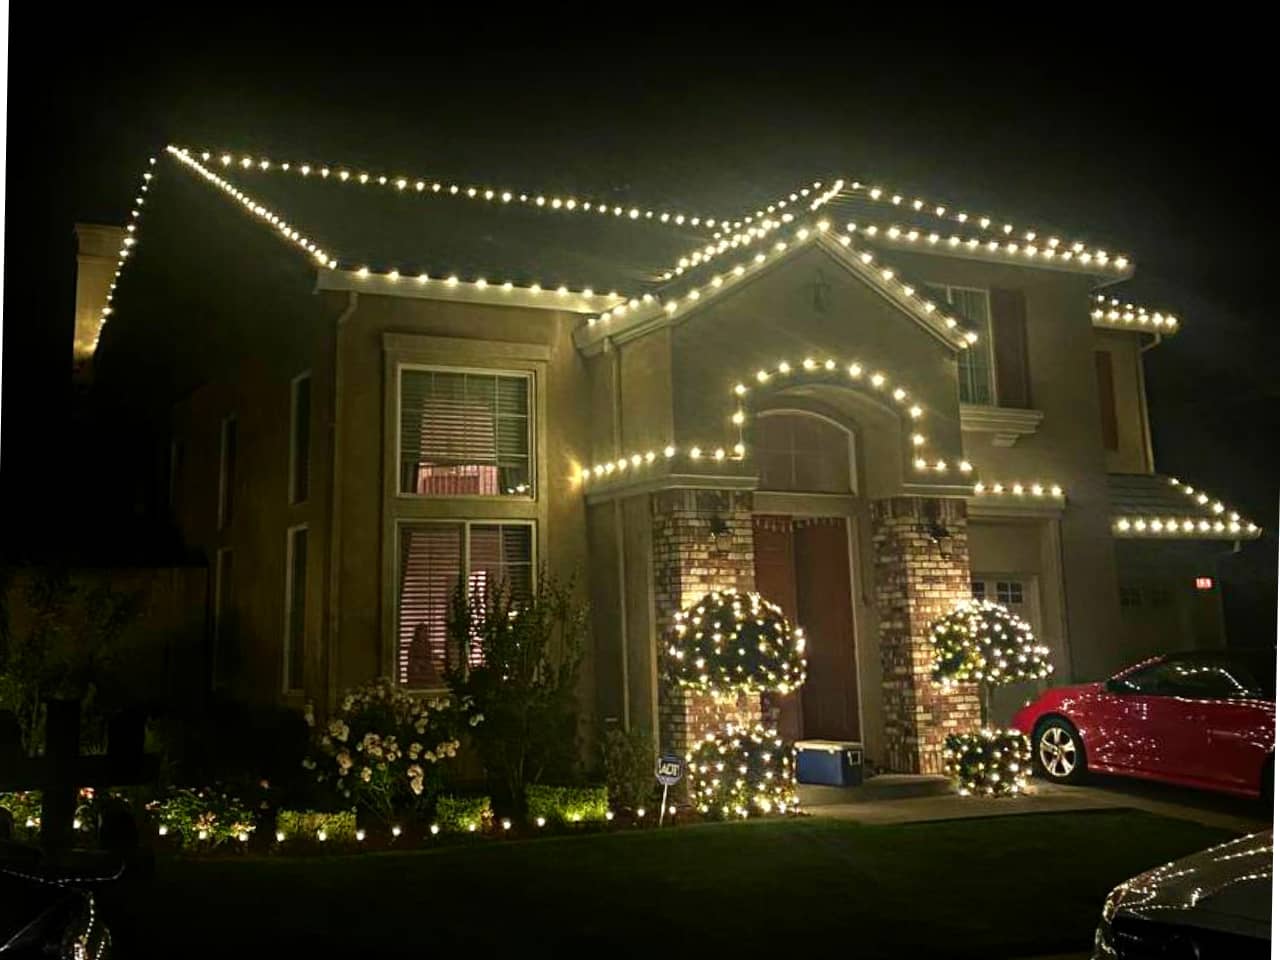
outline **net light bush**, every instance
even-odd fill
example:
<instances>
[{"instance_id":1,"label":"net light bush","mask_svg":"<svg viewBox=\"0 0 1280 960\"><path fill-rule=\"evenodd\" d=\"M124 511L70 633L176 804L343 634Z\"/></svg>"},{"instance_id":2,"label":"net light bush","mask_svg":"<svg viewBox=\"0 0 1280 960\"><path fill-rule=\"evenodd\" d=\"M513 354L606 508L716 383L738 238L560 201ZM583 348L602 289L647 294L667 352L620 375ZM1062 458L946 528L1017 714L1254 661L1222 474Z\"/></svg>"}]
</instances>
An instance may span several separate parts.
<instances>
[{"instance_id":1,"label":"net light bush","mask_svg":"<svg viewBox=\"0 0 1280 960\"><path fill-rule=\"evenodd\" d=\"M757 724L748 729L730 724L720 734L710 733L687 754L691 800L700 813L720 819L789 812L799 808L795 784L792 747L779 736L776 730Z\"/></svg>"},{"instance_id":2,"label":"net light bush","mask_svg":"<svg viewBox=\"0 0 1280 960\"><path fill-rule=\"evenodd\" d=\"M959 603L954 610L931 623L930 631L933 659L931 675L934 682L947 691L963 684L978 684L981 695L982 727L976 731L951 734L946 739L943 752L944 770L954 780L961 795L1003 796L1021 794L1026 787L1031 751L1026 737L1018 731L989 729L992 690L1003 685L1046 678L1052 673L1048 647L1037 641L1029 625L1000 604L985 600L970 599Z\"/></svg>"},{"instance_id":3,"label":"net light bush","mask_svg":"<svg viewBox=\"0 0 1280 960\"><path fill-rule=\"evenodd\" d=\"M302 766L315 774L316 782L332 787L341 803L353 805L388 825L399 816L419 816L428 813L444 782L445 766L458 755L463 731L478 726L485 718L466 701L410 694L386 677L347 691L333 716L318 729L310 706L305 716L313 729L313 746Z\"/></svg>"},{"instance_id":4,"label":"net light bush","mask_svg":"<svg viewBox=\"0 0 1280 960\"><path fill-rule=\"evenodd\" d=\"M770 692L784 695L799 688L806 678L805 641L802 628L793 628L778 605L757 594L729 589L709 592L689 608L676 614L673 640L668 647L666 661L667 678L681 687L715 695Z\"/></svg>"}]
</instances>

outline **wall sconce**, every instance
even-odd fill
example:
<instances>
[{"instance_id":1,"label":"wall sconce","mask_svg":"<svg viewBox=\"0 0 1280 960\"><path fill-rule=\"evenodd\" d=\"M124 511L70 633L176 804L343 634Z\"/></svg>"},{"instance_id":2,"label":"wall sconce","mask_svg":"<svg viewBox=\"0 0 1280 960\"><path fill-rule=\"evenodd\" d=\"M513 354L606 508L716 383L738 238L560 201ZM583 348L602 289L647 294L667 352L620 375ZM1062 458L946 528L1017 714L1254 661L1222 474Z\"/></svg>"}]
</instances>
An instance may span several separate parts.
<instances>
[{"instance_id":1,"label":"wall sconce","mask_svg":"<svg viewBox=\"0 0 1280 960\"><path fill-rule=\"evenodd\" d=\"M713 545L722 552L731 549L733 538L731 529L725 520L718 515L714 515L710 520L710 532Z\"/></svg>"},{"instance_id":2,"label":"wall sconce","mask_svg":"<svg viewBox=\"0 0 1280 960\"><path fill-rule=\"evenodd\" d=\"M953 536L946 526L935 518L926 525L926 532L938 549L939 556L944 559L950 559L953 552Z\"/></svg>"}]
</instances>

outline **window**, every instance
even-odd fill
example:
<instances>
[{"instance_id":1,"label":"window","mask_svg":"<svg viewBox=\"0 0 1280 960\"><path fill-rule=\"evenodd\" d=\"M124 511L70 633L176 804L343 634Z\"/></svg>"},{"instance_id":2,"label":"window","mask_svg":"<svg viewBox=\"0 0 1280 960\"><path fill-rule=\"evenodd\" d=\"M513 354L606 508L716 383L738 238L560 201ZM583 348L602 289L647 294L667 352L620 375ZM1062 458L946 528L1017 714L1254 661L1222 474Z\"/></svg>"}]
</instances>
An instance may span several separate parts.
<instances>
[{"instance_id":1,"label":"window","mask_svg":"<svg viewBox=\"0 0 1280 960\"><path fill-rule=\"evenodd\" d=\"M237 421L233 416L222 419L221 427L218 526L219 531L226 529L232 520L235 473L237 449Z\"/></svg>"},{"instance_id":2,"label":"window","mask_svg":"<svg viewBox=\"0 0 1280 960\"><path fill-rule=\"evenodd\" d=\"M1110 351L1096 350L1094 355L1101 421L1101 430L1104 449L1111 451L1119 450L1118 435L1118 423L1112 355Z\"/></svg>"},{"instance_id":3,"label":"window","mask_svg":"<svg viewBox=\"0 0 1280 960\"><path fill-rule=\"evenodd\" d=\"M945 303L966 322L968 328L977 332L979 339L977 344L958 353L958 364L960 399L962 403L989 405L996 403L993 379L993 339L988 290L935 284L926 284L938 301Z\"/></svg>"},{"instance_id":4,"label":"window","mask_svg":"<svg viewBox=\"0 0 1280 960\"><path fill-rule=\"evenodd\" d=\"M985 582L980 580L971 581L971 594L974 599L983 601L986 597Z\"/></svg>"},{"instance_id":5,"label":"window","mask_svg":"<svg viewBox=\"0 0 1280 960\"><path fill-rule=\"evenodd\" d=\"M851 444L849 434L841 428L817 416L800 413L766 413L757 418L754 429L757 462L760 468L760 486L764 490L851 493Z\"/></svg>"},{"instance_id":6,"label":"window","mask_svg":"<svg viewBox=\"0 0 1280 960\"><path fill-rule=\"evenodd\" d=\"M997 581L996 587L997 601L1002 604L1023 604L1023 585L1021 581Z\"/></svg>"},{"instance_id":7,"label":"window","mask_svg":"<svg viewBox=\"0 0 1280 960\"><path fill-rule=\"evenodd\" d=\"M233 564L233 551L227 547L217 551L215 565L213 643L211 662L211 674L214 687L221 686L232 671L236 654Z\"/></svg>"},{"instance_id":8,"label":"window","mask_svg":"<svg viewBox=\"0 0 1280 960\"><path fill-rule=\"evenodd\" d=\"M286 599L283 690L289 692L302 690L305 659L307 577L308 530L305 525L289 529L287 536L286 579Z\"/></svg>"},{"instance_id":9,"label":"window","mask_svg":"<svg viewBox=\"0 0 1280 960\"><path fill-rule=\"evenodd\" d=\"M1266 696L1268 687L1258 680L1246 661L1224 655L1204 655L1195 654L1175 657L1136 671L1112 682L1113 688L1120 692L1159 696L1175 696L1193 699L1217 699L1259 696Z\"/></svg>"},{"instance_id":10,"label":"window","mask_svg":"<svg viewBox=\"0 0 1280 960\"><path fill-rule=\"evenodd\" d=\"M1121 607L1135 608L1142 606L1142 592L1140 588L1131 586L1121 586L1119 591Z\"/></svg>"},{"instance_id":11,"label":"window","mask_svg":"<svg viewBox=\"0 0 1280 960\"><path fill-rule=\"evenodd\" d=\"M402 369L400 375L400 493L436 496L509 496L530 497L533 493L531 423L532 377L524 374L497 374L429 369Z\"/></svg>"},{"instance_id":12,"label":"window","mask_svg":"<svg viewBox=\"0 0 1280 960\"><path fill-rule=\"evenodd\" d=\"M294 505L305 502L309 494L310 465L311 397L311 375L307 373L295 378L291 386L291 418L289 502Z\"/></svg>"},{"instance_id":13,"label":"window","mask_svg":"<svg viewBox=\"0 0 1280 960\"><path fill-rule=\"evenodd\" d=\"M445 668L459 665L459 651L450 648L447 635L450 602L466 570L469 593L481 593L504 585L518 595L529 596L533 589L533 524L522 523L416 522L399 525L397 616L397 680L412 687L443 687Z\"/></svg>"}]
</instances>

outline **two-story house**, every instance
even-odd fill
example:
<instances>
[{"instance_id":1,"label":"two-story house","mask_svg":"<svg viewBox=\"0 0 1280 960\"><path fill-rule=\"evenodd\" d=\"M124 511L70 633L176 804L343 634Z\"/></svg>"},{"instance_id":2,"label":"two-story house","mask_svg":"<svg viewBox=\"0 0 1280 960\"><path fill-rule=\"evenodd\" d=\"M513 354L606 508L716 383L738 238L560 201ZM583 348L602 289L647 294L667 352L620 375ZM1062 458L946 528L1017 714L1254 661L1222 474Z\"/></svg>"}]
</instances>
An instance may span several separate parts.
<instances>
[{"instance_id":1,"label":"two-story house","mask_svg":"<svg viewBox=\"0 0 1280 960\"><path fill-rule=\"evenodd\" d=\"M1195 588L1207 554L1260 532L1193 480L1155 473L1143 381L1143 353L1177 331L1179 319L1114 300L1109 287L1133 275L1131 260L1095 244L874 182L831 179L725 211L445 179L171 146L148 166L103 311L82 311L76 344L105 389L119 388L137 356L151 357L185 393L175 404L156 397L171 430L171 504L185 540L206 553L212 575L211 682L249 698L331 702L345 687L384 673L416 689L441 686L448 596L459 580L533 590L539 568L576 579L592 607L593 638L583 683L585 727L609 720L656 730L675 748L697 731L696 708L660 683L664 642L675 611L717 585L761 590L808 633L809 683L773 708L788 735L863 740L870 760L893 770L935 770L945 730L972 719L972 694L942 694L929 683L928 622L967 595L993 598L1025 617L1051 648L1059 679L1093 678L1159 650L1223 643L1219 594ZM1027 691L1012 691L998 706L1006 714Z\"/></svg>"}]
</instances>

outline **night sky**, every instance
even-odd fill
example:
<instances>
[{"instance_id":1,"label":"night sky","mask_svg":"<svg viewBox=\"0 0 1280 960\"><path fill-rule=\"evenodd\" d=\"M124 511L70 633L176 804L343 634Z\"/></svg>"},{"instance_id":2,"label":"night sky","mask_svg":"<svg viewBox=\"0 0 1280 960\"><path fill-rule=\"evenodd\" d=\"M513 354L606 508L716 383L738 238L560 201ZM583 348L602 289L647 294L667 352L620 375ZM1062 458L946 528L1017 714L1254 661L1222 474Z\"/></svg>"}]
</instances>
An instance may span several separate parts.
<instances>
[{"instance_id":1,"label":"night sky","mask_svg":"<svg viewBox=\"0 0 1280 960\"><path fill-rule=\"evenodd\" d=\"M1269 530L1225 568L1245 609L1232 610L1231 628L1274 636L1280 357L1271 280L1274 165L1265 119L1272 114L1271 53L1248 37L1199 31L1182 39L1108 25L1104 36L1059 28L1061 49L1019 57L1020 45L968 22L963 31L930 19L928 43L915 25L877 33L853 16L810 37L747 37L674 23L662 36L626 41L637 26L606 25L581 33L480 14L471 23L451 23L422 12L402 22L373 7L352 7L343 18L298 6L291 23L268 26L255 19L154 34L157 20L123 7L121 19L79 19L62 7L11 13L0 497L0 530L28 529L44 510L112 509L80 495L91 474L69 424L75 220L123 223L144 160L172 142L572 191L621 191L647 201L711 198L729 213L745 182L785 189L808 180L860 176L1090 239L1135 258L1137 275L1117 290L1139 303L1172 310L1184 319L1182 331L1146 356L1156 468L1208 489ZM1101 30L1100 17L1085 9L1056 8L1056 20ZM395 51L367 45L394 40Z\"/></svg>"}]
</instances>

